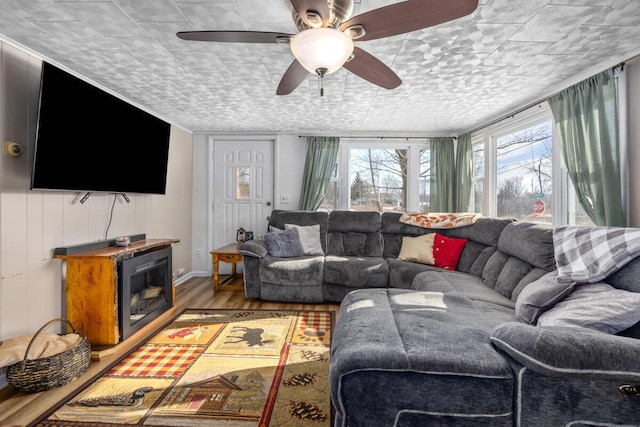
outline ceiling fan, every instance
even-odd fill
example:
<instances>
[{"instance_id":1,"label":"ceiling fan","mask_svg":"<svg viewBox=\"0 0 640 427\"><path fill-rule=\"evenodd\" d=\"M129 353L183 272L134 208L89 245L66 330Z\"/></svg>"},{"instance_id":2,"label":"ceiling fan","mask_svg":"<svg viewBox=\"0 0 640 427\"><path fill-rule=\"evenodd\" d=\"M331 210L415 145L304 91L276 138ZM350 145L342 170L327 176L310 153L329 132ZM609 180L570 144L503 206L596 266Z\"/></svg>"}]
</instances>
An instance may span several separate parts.
<instances>
[{"instance_id":1,"label":"ceiling fan","mask_svg":"<svg viewBox=\"0 0 640 427\"><path fill-rule=\"evenodd\" d=\"M299 33L295 34L275 32L247 31L178 31L177 36L183 40L240 43L274 43L289 44L295 58L283 76L276 91L276 95L286 95L295 90L310 73L318 74L321 84L323 78L344 66L349 71L374 84L387 89L392 89L401 85L401 79L388 66L372 55L354 45L354 41L373 40L397 35L433 26L468 15L478 7L478 0L406 0L351 17L353 10L353 0L290 0L293 7L292 16ZM319 93L323 95L322 85Z\"/></svg>"}]
</instances>

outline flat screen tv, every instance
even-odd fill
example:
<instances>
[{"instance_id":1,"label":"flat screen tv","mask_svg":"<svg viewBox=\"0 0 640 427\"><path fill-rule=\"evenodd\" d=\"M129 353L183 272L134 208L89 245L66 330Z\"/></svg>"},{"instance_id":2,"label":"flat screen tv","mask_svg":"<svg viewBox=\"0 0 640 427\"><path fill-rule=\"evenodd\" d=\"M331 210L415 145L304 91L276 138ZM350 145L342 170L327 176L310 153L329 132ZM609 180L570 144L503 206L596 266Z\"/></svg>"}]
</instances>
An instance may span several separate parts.
<instances>
[{"instance_id":1,"label":"flat screen tv","mask_svg":"<svg viewBox=\"0 0 640 427\"><path fill-rule=\"evenodd\" d=\"M35 153L31 183L31 190L52 190L86 192L138 193L165 194L169 146L170 124L115 96L44 61L41 80Z\"/></svg>"}]
</instances>

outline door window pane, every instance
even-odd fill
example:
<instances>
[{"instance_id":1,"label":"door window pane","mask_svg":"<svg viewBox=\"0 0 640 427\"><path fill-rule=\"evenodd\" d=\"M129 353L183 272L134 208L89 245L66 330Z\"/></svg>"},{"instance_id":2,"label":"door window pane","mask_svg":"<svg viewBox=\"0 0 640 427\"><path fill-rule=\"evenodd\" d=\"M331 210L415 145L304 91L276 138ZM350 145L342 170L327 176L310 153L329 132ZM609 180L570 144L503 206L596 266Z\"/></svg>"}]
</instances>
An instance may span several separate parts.
<instances>
[{"instance_id":1,"label":"door window pane","mask_svg":"<svg viewBox=\"0 0 640 427\"><path fill-rule=\"evenodd\" d=\"M236 168L236 199L250 199L250 168L248 167L241 166Z\"/></svg>"},{"instance_id":2,"label":"door window pane","mask_svg":"<svg viewBox=\"0 0 640 427\"><path fill-rule=\"evenodd\" d=\"M551 120L540 124L496 138L497 148L497 217L509 217L525 220L552 223L552 127Z\"/></svg>"}]
</instances>

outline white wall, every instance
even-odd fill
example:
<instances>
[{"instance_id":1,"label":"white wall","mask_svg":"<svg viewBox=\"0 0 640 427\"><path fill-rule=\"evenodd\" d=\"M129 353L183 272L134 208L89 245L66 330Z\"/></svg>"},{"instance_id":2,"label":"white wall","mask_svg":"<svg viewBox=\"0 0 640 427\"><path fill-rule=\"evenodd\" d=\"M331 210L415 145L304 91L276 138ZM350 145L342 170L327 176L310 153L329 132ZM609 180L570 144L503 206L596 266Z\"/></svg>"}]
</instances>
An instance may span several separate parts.
<instances>
[{"instance_id":1,"label":"white wall","mask_svg":"<svg viewBox=\"0 0 640 427\"><path fill-rule=\"evenodd\" d=\"M293 210L299 209L300 196L307 149L307 142L305 137L298 137L298 135L287 135L283 134L278 136L276 140L275 153L274 188L274 209ZM290 204L282 204L280 199L283 194L289 195Z\"/></svg>"},{"instance_id":2,"label":"white wall","mask_svg":"<svg viewBox=\"0 0 640 427\"><path fill-rule=\"evenodd\" d=\"M20 157L9 157L0 151L0 340L35 331L46 322L62 314L61 260L52 258L54 248L104 239L114 195L95 194L83 204L75 203L76 193L30 191L30 159L33 155L41 65L41 61L9 45L0 42L0 145L7 141L19 142L25 150ZM167 186L166 195L129 195L132 203L126 203L121 197L116 201L113 216L107 237L144 233L150 238L166 238L179 239L173 250L173 269L175 273L180 267L191 273L192 221L192 138L190 133L173 126L171 131Z\"/></svg>"}]
</instances>

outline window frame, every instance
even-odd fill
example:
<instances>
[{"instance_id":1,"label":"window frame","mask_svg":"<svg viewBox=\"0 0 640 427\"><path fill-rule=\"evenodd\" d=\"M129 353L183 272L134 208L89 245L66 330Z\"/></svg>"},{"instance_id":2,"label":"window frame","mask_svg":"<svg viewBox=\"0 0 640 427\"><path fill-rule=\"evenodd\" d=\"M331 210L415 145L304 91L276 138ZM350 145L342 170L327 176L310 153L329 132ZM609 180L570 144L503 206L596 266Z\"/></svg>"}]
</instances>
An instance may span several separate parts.
<instances>
[{"instance_id":1,"label":"window frame","mask_svg":"<svg viewBox=\"0 0 640 427\"><path fill-rule=\"evenodd\" d=\"M568 198L563 196L568 191L566 185L562 185L556 177L562 178L562 172L560 168L564 166L561 155L559 151L551 109L545 101L526 110L512 116L508 120L502 121L472 134L472 145L484 144L485 154L484 159L485 163L483 189L483 215L494 218L497 214L497 139L550 121L552 129L552 198L554 208L552 214L552 225L560 224L562 216L561 212L566 213L567 204L560 201Z\"/></svg>"},{"instance_id":2,"label":"window frame","mask_svg":"<svg viewBox=\"0 0 640 427\"><path fill-rule=\"evenodd\" d=\"M337 177L331 179L338 182L339 190L339 197L337 209L342 210L350 210L351 172L351 150L356 149L406 149L408 158L407 165L407 204L404 208L405 211L417 211L420 209L419 202L420 196L419 192L420 188L419 178L420 166L420 151L430 149L428 138L411 139L405 138L385 138L383 141L378 138L361 138L355 139L343 138L340 142L340 146L337 161Z\"/></svg>"}]
</instances>

